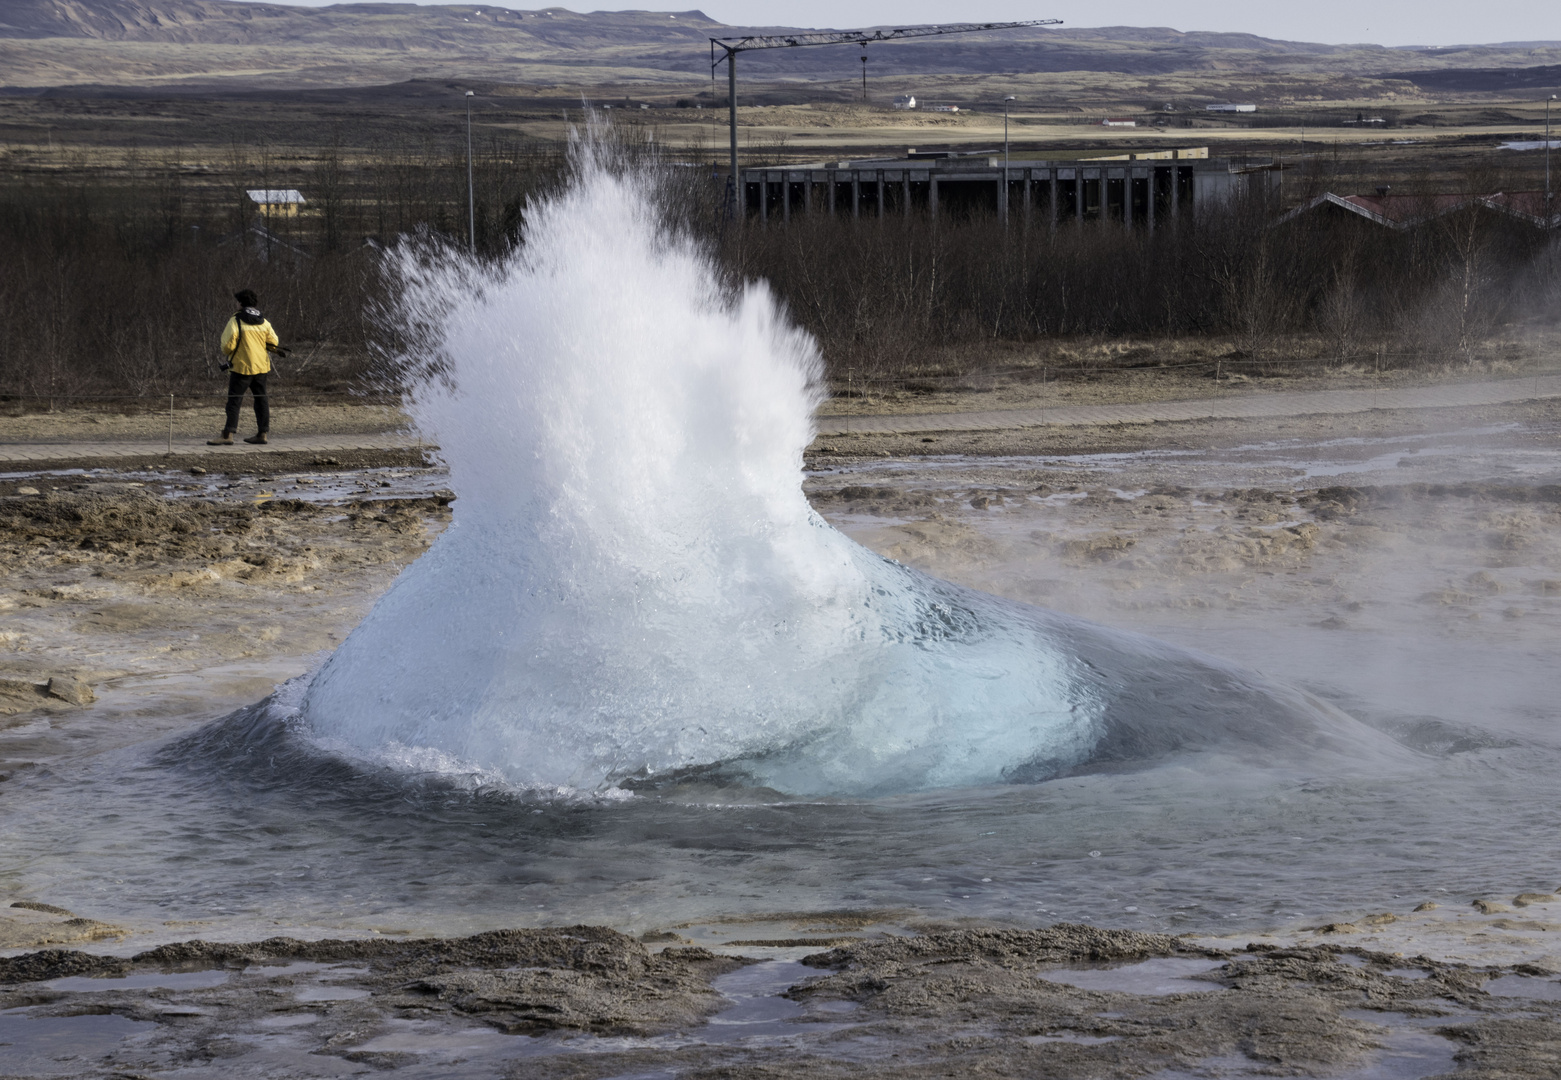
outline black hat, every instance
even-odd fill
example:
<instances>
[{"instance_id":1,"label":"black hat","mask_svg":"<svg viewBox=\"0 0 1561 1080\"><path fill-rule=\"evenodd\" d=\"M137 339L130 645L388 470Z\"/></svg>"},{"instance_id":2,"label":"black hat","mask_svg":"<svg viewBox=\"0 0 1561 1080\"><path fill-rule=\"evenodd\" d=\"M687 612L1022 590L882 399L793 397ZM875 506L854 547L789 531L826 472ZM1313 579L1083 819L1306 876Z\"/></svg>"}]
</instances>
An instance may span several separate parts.
<instances>
[{"instance_id":1,"label":"black hat","mask_svg":"<svg viewBox=\"0 0 1561 1080\"><path fill-rule=\"evenodd\" d=\"M258 298L254 291L249 289L242 289L234 294L234 298L244 307L254 307L258 306Z\"/></svg>"}]
</instances>

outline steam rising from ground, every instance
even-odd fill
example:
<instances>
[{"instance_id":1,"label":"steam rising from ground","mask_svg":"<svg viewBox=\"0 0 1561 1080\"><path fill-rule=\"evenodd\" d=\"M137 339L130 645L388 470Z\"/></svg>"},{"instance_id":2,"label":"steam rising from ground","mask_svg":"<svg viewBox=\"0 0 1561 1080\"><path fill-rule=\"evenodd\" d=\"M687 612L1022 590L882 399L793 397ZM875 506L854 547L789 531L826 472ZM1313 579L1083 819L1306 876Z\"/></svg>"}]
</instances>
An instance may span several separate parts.
<instances>
[{"instance_id":1,"label":"steam rising from ground","mask_svg":"<svg viewBox=\"0 0 1561 1080\"><path fill-rule=\"evenodd\" d=\"M417 387L411 409L422 432L441 446L458 497L453 524L400 579L312 682L303 712L316 735L363 753L452 758L526 788L604 789L625 778L707 767L789 793L859 795L1048 777L1098 759L1119 760L1231 738L1297 738L1316 746L1320 712L1294 695L1216 663L933 580L874 555L825 524L805 501L799 480L822 368L814 342L789 324L762 284L731 298L696 245L664 231L639 179L626 179L586 144L574 183L532 211L521 251L488 277L453 259L404 259L411 319L428 329L440 363Z\"/></svg>"}]
</instances>

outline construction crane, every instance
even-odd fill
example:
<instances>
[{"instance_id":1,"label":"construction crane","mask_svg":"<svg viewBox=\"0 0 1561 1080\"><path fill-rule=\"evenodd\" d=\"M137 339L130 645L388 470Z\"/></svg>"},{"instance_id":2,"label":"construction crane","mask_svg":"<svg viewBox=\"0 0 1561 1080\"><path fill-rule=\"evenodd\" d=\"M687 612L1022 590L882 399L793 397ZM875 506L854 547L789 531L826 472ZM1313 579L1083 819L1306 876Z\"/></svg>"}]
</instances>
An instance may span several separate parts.
<instances>
[{"instance_id":1,"label":"construction crane","mask_svg":"<svg viewBox=\"0 0 1561 1080\"><path fill-rule=\"evenodd\" d=\"M709 38L712 78L723 59L728 65L730 157L730 204L735 213L737 194L738 170L736 84L736 55L741 52L780 48L849 44L860 45L864 50L869 43L899 41L919 38L1062 24L1060 18L1011 22L967 23L922 26L892 29L832 31L775 35L750 35L741 37ZM863 53L863 70L864 100L866 83L866 57Z\"/></svg>"}]
</instances>

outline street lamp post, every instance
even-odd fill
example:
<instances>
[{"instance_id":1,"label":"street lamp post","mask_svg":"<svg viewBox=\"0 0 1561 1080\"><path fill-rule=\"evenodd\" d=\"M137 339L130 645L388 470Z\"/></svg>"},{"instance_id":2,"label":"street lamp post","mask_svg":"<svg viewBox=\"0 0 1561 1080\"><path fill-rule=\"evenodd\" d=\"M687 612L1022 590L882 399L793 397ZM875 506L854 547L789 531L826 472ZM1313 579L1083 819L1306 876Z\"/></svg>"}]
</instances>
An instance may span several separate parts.
<instances>
[{"instance_id":1,"label":"street lamp post","mask_svg":"<svg viewBox=\"0 0 1561 1080\"><path fill-rule=\"evenodd\" d=\"M468 164L469 224L469 250L474 253L475 249L475 224L473 162L473 150L471 120L471 103L475 91L468 90L465 95L467 108Z\"/></svg>"},{"instance_id":2,"label":"street lamp post","mask_svg":"<svg viewBox=\"0 0 1561 1080\"><path fill-rule=\"evenodd\" d=\"M1006 223L1008 216L1008 206L1010 190L1009 181L1009 111L1010 103L1016 100L1015 96L1009 95L1004 98L1004 158L1002 204L1002 213L1003 219Z\"/></svg>"}]
</instances>

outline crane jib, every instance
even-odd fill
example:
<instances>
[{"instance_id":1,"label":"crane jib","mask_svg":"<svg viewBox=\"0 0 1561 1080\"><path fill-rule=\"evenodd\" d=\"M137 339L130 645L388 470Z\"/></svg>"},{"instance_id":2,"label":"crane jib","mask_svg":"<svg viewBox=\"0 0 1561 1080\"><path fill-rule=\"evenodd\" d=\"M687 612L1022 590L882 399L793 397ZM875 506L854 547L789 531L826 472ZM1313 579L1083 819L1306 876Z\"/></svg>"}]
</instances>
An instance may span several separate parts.
<instances>
[{"instance_id":1,"label":"crane jib","mask_svg":"<svg viewBox=\"0 0 1561 1080\"><path fill-rule=\"evenodd\" d=\"M865 44L953 34L1059 25L1063 22L1059 18L1009 22L947 24L891 29L839 31L785 35L752 35L740 37L710 38L713 54L716 47L723 49L724 57L715 59L715 63L735 52L774 48L840 44Z\"/></svg>"},{"instance_id":2,"label":"crane jib","mask_svg":"<svg viewBox=\"0 0 1561 1080\"><path fill-rule=\"evenodd\" d=\"M739 37L709 38L712 80L722 60L728 64L729 149L728 212L735 217L737 212L738 186L736 80L735 61L739 52L779 48L850 44L865 47L868 43L897 41L944 35L1061 25L1060 18L1008 22L943 24L891 29L836 31L782 35L751 35ZM863 83L865 101L866 87L866 56L864 52Z\"/></svg>"}]
</instances>

